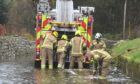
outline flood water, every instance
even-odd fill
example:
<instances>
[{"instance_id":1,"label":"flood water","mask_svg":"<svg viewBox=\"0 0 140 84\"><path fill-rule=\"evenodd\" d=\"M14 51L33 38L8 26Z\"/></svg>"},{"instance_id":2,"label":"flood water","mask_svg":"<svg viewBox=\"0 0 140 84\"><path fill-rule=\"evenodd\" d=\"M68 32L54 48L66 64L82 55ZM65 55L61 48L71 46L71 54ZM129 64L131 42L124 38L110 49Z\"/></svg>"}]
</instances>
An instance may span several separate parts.
<instances>
[{"instance_id":1,"label":"flood water","mask_svg":"<svg viewBox=\"0 0 140 84\"><path fill-rule=\"evenodd\" d=\"M1 61L0 64L0 84L140 84L140 82L139 82L134 79L127 76L122 73L115 67L111 67L110 71L111 71L109 75L108 75L106 80L102 80L98 79L98 76L92 76L91 71L92 70L86 69L85 69L81 71L76 70L71 70L67 69L61 70L56 69L52 70L47 70L35 69L34 66L33 62L34 62L32 58L27 58L23 57L25 58L17 58L16 60L8 61Z\"/></svg>"}]
</instances>

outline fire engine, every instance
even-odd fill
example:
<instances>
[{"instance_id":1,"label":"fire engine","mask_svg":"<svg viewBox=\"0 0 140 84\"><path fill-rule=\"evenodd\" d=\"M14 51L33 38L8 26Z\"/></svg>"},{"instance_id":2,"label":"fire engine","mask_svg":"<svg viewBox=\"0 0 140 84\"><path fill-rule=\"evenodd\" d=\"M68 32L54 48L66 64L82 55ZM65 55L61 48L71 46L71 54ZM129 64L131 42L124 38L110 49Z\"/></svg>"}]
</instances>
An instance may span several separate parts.
<instances>
[{"instance_id":1,"label":"fire engine","mask_svg":"<svg viewBox=\"0 0 140 84\"><path fill-rule=\"evenodd\" d=\"M57 0L56 3L56 8L52 9L49 5L49 4L48 0L39 0L39 2L37 6L36 24L36 48L35 61L35 65L36 67L40 67L41 57L41 46L42 42L41 35L43 33L50 33L55 30L56 31L59 33L58 41L60 39L61 35L66 34L68 36L69 40L73 37L74 37L76 31L81 31L82 35L81 36L89 49L90 46L92 41L92 37L93 25L94 19L93 15L95 7L78 6L77 9L74 9L73 5L73 1L71 0ZM69 54L67 54L65 62L66 65L64 66L68 66L69 60ZM57 64L57 57L55 53L54 55L54 62L56 62L54 66ZM86 64L86 62L84 66L88 66ZM55 52L55 50L53 51ZM47 62L47 59L46 60Z\"/></svg>"}]
</instances>

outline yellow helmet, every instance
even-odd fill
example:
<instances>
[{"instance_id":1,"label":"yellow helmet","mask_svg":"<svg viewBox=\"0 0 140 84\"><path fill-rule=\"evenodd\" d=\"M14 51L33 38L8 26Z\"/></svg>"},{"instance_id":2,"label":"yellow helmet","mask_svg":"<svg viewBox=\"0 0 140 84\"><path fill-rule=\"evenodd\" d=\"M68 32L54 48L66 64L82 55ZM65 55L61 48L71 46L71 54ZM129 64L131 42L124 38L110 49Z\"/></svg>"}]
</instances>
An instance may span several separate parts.
<instances>
[{"instance_id":1,"label":"yellow helmet","mask_svg":"<svg viewBox=\"0 0 140 84\"><path fill-rule=\"evenodd\" d=\"M80 31L76 31L75 34L76 35L81 35L81 32Z\"/></svg>"},{"instance_id":2,"label":"yellow helmet","mask_svg":"<svg viewBox=\"0 0 140 84\"><path fill-rule=\"evenodd\" d=\"M67 35L62 35L61 39L63 39L68 40L68 39Z\"/></svg>"},{"instance_id":3,"label":"yellow helmet","mask_svg":"<svg viewBox=\"0 0 140 84\"><path fill-rule=\"evenodd\" d=\"M56 31L54 31L53 34L55 37L58 37L58 32Z\"/></svg>"}]
</instances>

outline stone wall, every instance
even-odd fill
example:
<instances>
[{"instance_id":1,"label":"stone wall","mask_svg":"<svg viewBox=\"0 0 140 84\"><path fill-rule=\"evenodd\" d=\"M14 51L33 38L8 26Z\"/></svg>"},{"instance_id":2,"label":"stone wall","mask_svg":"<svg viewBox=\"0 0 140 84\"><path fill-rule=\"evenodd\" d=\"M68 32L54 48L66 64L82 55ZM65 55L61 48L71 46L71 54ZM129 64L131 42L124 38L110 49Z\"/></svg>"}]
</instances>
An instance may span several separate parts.
<instances>
[{"instance_id":1,"label":"stone wall","mask_svg":"<svg viewBox=\"0 0 140 84\"><path fill-rule=\"evenodd\" d=\"M33 56L35 51L35 42L34 41L30 41L24 37L18 36L7 36L3 37L0 37L0 59L3 60L11 60L15 59L19 56Z\"/></svg>"}]
</instances>

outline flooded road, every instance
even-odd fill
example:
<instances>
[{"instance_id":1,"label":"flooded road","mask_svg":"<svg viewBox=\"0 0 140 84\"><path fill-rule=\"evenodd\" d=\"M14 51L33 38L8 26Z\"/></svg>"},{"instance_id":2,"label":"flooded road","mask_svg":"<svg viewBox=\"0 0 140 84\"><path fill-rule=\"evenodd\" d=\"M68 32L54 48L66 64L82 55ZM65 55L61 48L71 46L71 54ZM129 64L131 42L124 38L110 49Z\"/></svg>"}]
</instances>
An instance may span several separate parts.
<instances>
[{"instance_id":1,"label":"flooded road","mask_svg":"<svg viewBox=\"0 0 140 84\"><path fill-rule=\"evenodd\" d=\"M111 71L110 75L107 76L107 80L99 80L97 75L96 77L91 75L91 70L85 69L83 71L73 70L66 69L64 70L56 70L58 69L50 70L44 70L36 69L34 68L33 59L25 58L17 58L15 63L15 61L0 62L0 84L140 84L140 82L137 81L132 78L129 77L123 74L115 67L111 67Z\"/></svg>"}]
</instances>

